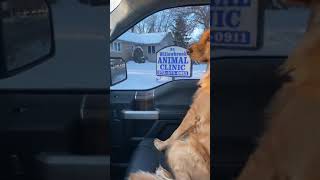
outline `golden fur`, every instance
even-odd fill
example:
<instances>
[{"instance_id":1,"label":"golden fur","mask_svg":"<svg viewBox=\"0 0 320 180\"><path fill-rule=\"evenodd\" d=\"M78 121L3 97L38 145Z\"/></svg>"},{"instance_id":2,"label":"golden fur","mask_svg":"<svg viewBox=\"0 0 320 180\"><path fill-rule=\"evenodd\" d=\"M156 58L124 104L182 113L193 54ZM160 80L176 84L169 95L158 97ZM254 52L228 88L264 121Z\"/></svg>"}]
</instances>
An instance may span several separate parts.
<instances>
[{"instance_id":1,"label":"golden fur","mask_svg":"<svg viewBox=\"0 0 320 180\"><path fill-rule=\"evenodd\" d=\"M166 149L167 161L173 172L176 180L210 180L210 31L206 30L203 34L199 42L191 46L188 50L191 59L208 63L208 67L206 72L202 79L198 82L200 86L195 94L192 104L185 117L180 125L171 136L171 137L164 141L155 138L154 144L158 150L162 150ZM158 171L154 174L141 172L130 175L129 180L154 180L173 179L166 173L165 175Z\"/></svg>"},{"instance_id":2,"label":"golden fur","mask_svg":"<svg viewBox=\"0 0 320 180\"><path fill-rule=\"evenodd\" d=\"M272 102L270 111L271 119L265 132L255 152L251 155L238 180L320 180L320 83L320 0L286 0L296 3L304 3L311 8L311 15L308 28L302 41L299 45L289 57L286 63L283 67L283 72L289 72L292 78L292 82L285 84L275 97Z\"/></svg>"},{"instance_id":3,"label":"golden fur","mask_svg":"<svg viewBox=\"0 0 320 180\"><path fill-rule=\"evenodd\" d=\"M160 166L159 166L154 174L152 173L151 173L140 171L139 172L130 174L129 179L130 180L173 180L173 178L171 174L163 168Z\"/></svg>"}]
</instances>

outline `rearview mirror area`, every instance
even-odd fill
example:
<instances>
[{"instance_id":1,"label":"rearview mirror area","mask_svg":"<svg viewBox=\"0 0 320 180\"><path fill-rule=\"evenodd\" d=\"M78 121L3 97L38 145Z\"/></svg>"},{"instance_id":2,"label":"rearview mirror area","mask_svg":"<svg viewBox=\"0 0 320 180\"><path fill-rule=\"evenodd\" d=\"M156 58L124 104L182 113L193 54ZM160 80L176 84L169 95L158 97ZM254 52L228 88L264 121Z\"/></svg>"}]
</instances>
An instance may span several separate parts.
<instances>
[{"instance_id":1,"label":"rearview mirror area","mask_svg":"<svg viewBox=\"0 0 320 180\"><path fill-rule=\"evenodd\" d=\"M53 27L52 23L51 10L46 0L30 0L26 1L16 0L5 0L0 2L0 6L2 14L0 28L0 38L1 42L0 49L1 56L0 61L0 78L10 77L31 68L53 56L55 47L54 46Z\"/></svg>"},{"instance_id":2,"label":"rearview mirror area","mask_svg":"<svg viewBox=\"0 0 320 180\"><path fill-rule=\"evenodd\" d=\"M111 77L111 86L115 85L121 82L122 82L127 79L127 73L126 62L120 57L113 57L111 58L110 59Z\"/></svg>"}]
</instances>

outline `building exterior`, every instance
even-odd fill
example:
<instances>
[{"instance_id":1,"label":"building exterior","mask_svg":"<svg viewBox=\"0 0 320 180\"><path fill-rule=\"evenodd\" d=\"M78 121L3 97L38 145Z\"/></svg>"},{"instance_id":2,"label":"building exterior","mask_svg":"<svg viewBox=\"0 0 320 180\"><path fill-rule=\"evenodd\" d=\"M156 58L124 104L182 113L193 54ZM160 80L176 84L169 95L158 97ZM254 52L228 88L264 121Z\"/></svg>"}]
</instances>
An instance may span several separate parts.
<instances>
[{"instance_id":1,"label":"building exterior","mask_svg":"<svg viewBox=\"0 0 320 180\"><path fill-rule=\"evenodd\" d=\"M122 57L126 61L130 61L130 60L138 62L142 62L147 61L152 62L156 62L156 52L165 47L168 46L174 45L174 40L173 36L171 32L149 33L145 33L141 34L130 32L126 32L112 43L110 45L110 53L111 57Z\"/></svg>"}]
</instances>

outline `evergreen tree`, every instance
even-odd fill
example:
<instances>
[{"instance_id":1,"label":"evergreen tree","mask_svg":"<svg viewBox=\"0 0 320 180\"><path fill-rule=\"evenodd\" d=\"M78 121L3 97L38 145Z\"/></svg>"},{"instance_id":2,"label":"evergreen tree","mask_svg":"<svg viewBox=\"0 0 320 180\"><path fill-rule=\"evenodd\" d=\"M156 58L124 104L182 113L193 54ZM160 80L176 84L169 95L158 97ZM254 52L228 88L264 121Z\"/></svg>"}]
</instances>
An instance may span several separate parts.
<instances>
[{"instance_id":1,"label":"evergreen tree","mask_svg":"<svg viewBox=\"0 0 320 180\"><path fill-rule=\"evenodd\" d=\"M188 35L188 29L186 21L182 16L178 16L175 21L175 26L173 28L173 33L175 45L186 48L188 46L188 42L190 39L190 37Z\"/></svg>"}]
</instances>

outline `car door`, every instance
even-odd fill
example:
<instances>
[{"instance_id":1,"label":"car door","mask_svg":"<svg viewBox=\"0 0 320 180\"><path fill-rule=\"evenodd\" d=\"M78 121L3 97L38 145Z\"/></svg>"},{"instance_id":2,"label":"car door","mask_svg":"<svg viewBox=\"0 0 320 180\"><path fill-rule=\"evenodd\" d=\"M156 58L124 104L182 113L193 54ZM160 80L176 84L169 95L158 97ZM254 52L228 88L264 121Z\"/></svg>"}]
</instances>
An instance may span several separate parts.
<instances>
[{"instance_id":1,"label":"car door","mask_svg":"<svg viewBox=\"0 0 320 180\"><path fill-rule=\"evenodd\" d=\"M141 140L145 138L156 138L164 139L168 138L179 125L186 113L192 101L192 97L198 86L197 85L199 79L206 70L206 64L194 64L192 68L192 77L186 77L176 78L161 76L156 76L156 53L163 48L172 45L177 45L173 38L172 28L162 29L165 23L161 25L161 21L166 21L168 27L175 24L174 19L171 19L177 11L188 17L195 11L203 11L207 13L205 19L210 20L209 5L187 6L189 2L185 2L184 7L178 7L160 10L149 15L148 10L144 14L144 19L137 21L129 17L128 21L138 23L133 26L127 26L122 28L126 30L110 43L110 57L115 58L120 57L127 62L127 69L128 79L111 87L111 91L110 102L112 107L111 134L112 139L111 142L112 153L111 166L112 178L122 179L133 152ZM206 24L196 26L189 24L185 24L194 27L193 31L189 32L193 38L189 43L197 41L204 29ZM154 20L155 22L154 31L148 28L142 29ZM130 24L121 21L115 25L116 29L122 24ZM180 5L177 2L176 6ZM183 46L182 43L178 46Z\"/></svg>"}]
</instances>

